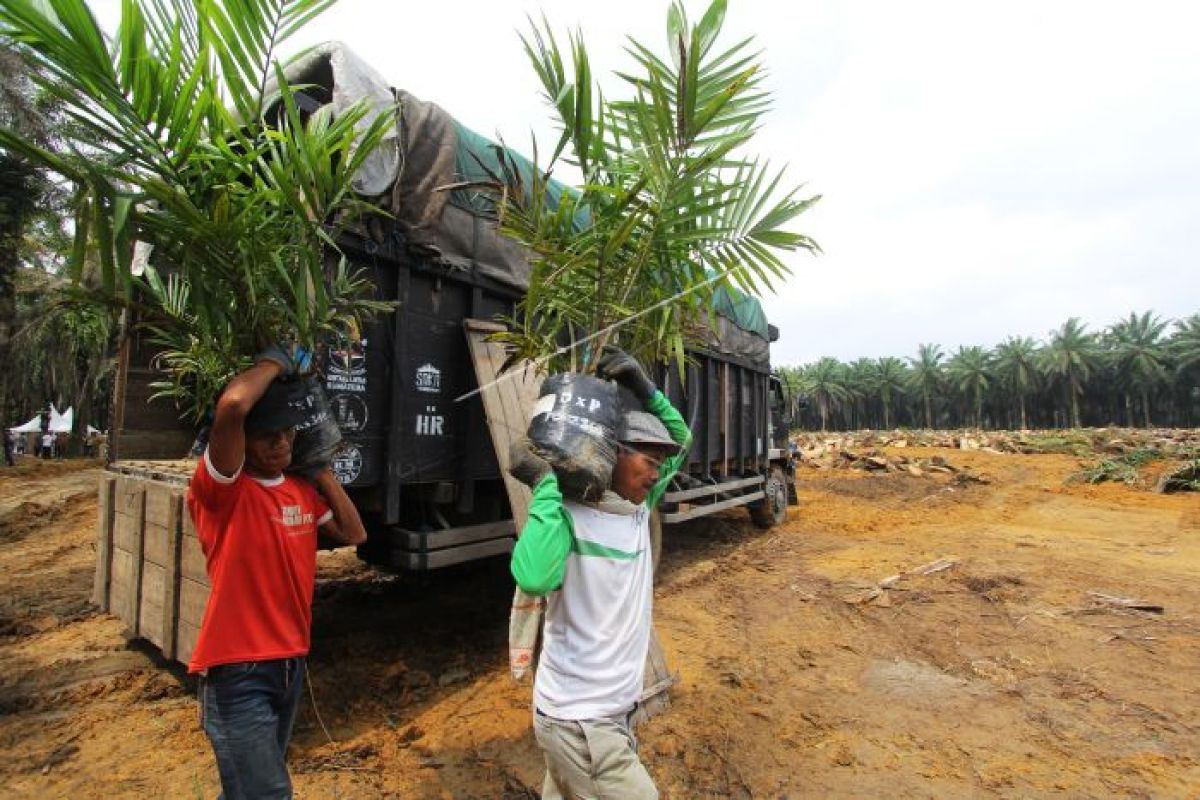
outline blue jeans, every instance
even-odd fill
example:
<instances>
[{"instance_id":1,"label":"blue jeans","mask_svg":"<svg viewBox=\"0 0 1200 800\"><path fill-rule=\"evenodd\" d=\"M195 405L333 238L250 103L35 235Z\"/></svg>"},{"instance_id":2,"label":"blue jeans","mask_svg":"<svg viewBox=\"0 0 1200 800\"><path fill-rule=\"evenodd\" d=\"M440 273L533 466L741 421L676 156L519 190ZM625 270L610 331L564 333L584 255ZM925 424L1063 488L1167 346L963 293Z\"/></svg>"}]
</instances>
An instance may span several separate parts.
<instances>
[{"instance_id":1,"label":"blue jeans","mask_svg":"<svg viewBox=\"0 0 1200 800\"><path fill-rule=\"evenodd\" d=\"M202 725L213 747L219 771L223 800L262 800L292 797L292 788L286 765L286 753L302 691L305 671L305 658L296 657L269 661L232 663L213 667L199 681Z\"/></svg>"}]
</instances>

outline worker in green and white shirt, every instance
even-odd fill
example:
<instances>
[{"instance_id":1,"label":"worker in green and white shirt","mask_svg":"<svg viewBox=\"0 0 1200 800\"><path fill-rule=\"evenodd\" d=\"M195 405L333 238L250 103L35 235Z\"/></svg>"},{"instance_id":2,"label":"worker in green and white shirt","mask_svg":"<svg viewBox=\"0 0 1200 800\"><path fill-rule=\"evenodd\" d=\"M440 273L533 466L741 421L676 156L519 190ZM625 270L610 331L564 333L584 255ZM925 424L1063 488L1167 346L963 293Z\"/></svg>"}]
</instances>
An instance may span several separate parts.
<instances>
[{"instance_id":1,"label":"worker in green and white shirt","mask_svg":"<svg viewBox=\"0 0 1200 800\"><path fill-rule=\"evenodd\" d=\"M618 433L619 451L609 491L595 504L564 499L551 466L522 441L513 446L511 473L533 488L529 517L515 547L510 568L519 587L530 595L548 595L542 649L534 685L534 732L548 767L541 796L546 800L559 798L640 800L659 797L655 785L638 757L630 720L639 700L652 623L653 570L648 517L684 458L691 436L686 423L634 358L614 347L604 348L596 373L629 389L643 408L625 408Z\"/></svg>"}]
</instances>

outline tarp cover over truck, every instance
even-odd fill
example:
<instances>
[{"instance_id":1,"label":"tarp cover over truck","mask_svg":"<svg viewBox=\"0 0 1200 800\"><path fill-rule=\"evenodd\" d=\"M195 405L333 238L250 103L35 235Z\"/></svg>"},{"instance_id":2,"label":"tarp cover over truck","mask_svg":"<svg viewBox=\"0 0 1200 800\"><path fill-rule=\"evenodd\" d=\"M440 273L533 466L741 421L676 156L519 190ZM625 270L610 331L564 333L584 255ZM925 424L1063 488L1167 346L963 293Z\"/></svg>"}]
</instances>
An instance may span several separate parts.
<instances>
[{"instance_id":1,"label":"tarp cover over truck","mask_svg":"<svg viewBox=\"0 0 1200 800\"><path fill-rule=\"evenodd\" d=\"M365 98L378 111L398 106L397 125L354 177L354 189L390 213L408 244L457 269L476 273L523 292L528 288L530 275L529 252L497 231L493 200L482 189L443 189L456 184L483 181L502 173L501 158L528 176L534 167L527 158L468 129L437 105L390 86L384 78L341 43L331 42L316 46L288 64L284 71L289 81L302 86L305 95L322 105L329 104L335 113ZM713 294L717 323L708 343L714 350L768 366L770 341L775 338L757 299L723 286ZM553 180L549 189L553 202L572 189ZM267 86L268 98L274 87Z\"/></svg>"}]
</instances>

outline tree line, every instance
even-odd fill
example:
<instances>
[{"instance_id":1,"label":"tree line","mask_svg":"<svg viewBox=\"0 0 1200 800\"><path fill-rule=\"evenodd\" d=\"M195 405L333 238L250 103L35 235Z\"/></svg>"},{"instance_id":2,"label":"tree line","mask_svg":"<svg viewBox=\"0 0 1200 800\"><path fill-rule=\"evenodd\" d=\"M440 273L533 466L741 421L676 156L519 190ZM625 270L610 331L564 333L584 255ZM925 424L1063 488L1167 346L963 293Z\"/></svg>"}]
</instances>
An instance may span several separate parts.
<instances>
[{"instance_id":1,"label":"tree line","mask_svg":"<svg viewBox=\"0 0 1200 800\"><path fill-rule=\"evenodd\" d=\"M838 430L905 427L944 428L1055 428L1111 425L1193 427L1200 421L1200 312L1174 322L1149 311L1133 313L1096 332L1073 316L1041 342L1026 336L1011 336L994 347L960 346L950 354L937 344L921 344L915 357L862 358L846 363L829 356L799 367L782 367L779 372L795 401L795 424L803 429Z\"/></svg>"}]
</instances>

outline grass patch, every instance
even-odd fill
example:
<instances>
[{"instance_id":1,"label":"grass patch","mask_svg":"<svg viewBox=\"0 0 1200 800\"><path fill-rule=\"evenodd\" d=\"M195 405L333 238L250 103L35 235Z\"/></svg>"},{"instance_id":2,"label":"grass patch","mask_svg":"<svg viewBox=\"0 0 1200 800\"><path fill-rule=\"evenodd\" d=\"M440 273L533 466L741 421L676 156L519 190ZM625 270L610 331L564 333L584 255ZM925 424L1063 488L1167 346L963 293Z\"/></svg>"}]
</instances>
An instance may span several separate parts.
<instances>
[{"instance_id":1,"label":"grass patch","mask_svg":"<svg viewBox=\"0 0 1200 800\"><path fill-rule=\"evenodd\" d=\"M1168 454L1157 448L1137 448L1115 457L1103 459L1069 477L1068 483L1080 483L1097 484L1105 482L1120 482L1129 485L1136 484L1140 479L1139 468L1149 463L1167 458Z\"/></svg>"},{"instance_id":2,"label":"grass patch","mask_svg":"<svg viewBox=\"0 0 1200 800\"><path fill-rule=\"evenodd\" d=\"M1063 454L1079 456L1087 456L1095 452L1095 443L1090 435L1082 432L1055 432L1042 434L1030 434L1021 437L1020 444L1024 452L1036 454Z\"/></svg>"}]
</instances>

